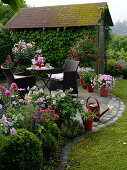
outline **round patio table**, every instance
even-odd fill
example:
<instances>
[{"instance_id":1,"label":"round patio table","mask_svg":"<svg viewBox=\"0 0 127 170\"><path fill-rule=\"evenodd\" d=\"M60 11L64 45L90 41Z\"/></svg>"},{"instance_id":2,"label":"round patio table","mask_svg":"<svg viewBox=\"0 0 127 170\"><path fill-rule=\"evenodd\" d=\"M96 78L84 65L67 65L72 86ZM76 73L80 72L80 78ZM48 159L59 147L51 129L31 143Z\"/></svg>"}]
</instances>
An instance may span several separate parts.
<instances>
[{"instance_id":1,"label":"round patio table","mask_svg":"<svg viewBox=\"0 0 127 170\"><path fill-rule=\"evenodd\" d=\"M41 78L42 82L43 80L44 86L41 88L45 89L47 87L49 91L50 92L51 92L48 86L48 83L50 79L52 74L58 73L59 69L60 68L56 68L49 66L51 67L44 67L38 68L34 68L30 67L26 69L29 71L37 72L36 73L37 77ZM42 74L43 73L45 73L46 77Z\"/></svg>"}]
</instances>

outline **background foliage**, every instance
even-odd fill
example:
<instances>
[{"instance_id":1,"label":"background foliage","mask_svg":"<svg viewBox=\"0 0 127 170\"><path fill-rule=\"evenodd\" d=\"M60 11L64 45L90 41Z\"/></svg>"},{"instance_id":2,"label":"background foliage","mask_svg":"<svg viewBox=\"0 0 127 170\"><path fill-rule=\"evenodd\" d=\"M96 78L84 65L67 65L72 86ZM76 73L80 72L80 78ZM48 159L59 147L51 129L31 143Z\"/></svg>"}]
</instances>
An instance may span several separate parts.
<instances>
[{"instance_id":1,"label":"background foliage","mask_svg":"<svg viewBox=\"0 0 127 170\"><path fill-rule=\"evenodd\" d=\"M96 31L94 27L88 27L85 29L82 27L78 28L70 28L62 29L64 28L58 29L45 29L31 30L15 30L11 31L11 37L13 41L13 43L17 43L18 41L22 39L26 41L26 42L30 42L34 41L37 48L43 50L43 54L47 61L51 63L53 66L58 67L56 66L60 67L63 66L65 59L69 58L69 56L68 54L71 47L74 46L75 42L81 38L82 38L85 36L91 35L94 36L96 35Z\"/></svg>"},{"instance_id":2,"label":"background foliage","mask_svg":"<svg viewBox=\"0 0 127 170\"><path fill-rule=\"evenodd\" d=\"M111 34L111 39L108 46L107 52L106 56L107 54L107 64L106 71L107 73L112 75L116 75L116 76L120 74L127 74L127 36L125 35Z\"/></svg>"},{"instance_id":3,"label":"background foliage","mask_svg":"<svg viewBox=\"0 0 127 170\"><path fill-rule=\"evenodd\" d=\"M2 63L5 58L7 54L11 54L12 42L12 41L10 37L10 32L7 30L3 29L3 25L7 23L6 22L14 15L14 13L11 8L7 5L3 5L3 4L0 0L0 63Z\"/></svg>"}]
</instances>

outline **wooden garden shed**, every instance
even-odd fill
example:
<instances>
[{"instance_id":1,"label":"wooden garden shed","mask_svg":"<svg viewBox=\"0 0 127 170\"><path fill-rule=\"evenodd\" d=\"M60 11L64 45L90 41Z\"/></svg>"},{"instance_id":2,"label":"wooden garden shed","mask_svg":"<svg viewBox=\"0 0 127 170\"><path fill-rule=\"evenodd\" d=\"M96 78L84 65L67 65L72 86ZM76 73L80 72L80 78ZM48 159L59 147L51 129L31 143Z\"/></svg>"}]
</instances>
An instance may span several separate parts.
<instances>
[{"instance_id":1,"label":"wooden garden shed","mask_svg":"<svg viewBox=\"0 0 127 170\"><path fill-rule=\"evenodd\" d=\"M79 4L69 5L51 6L41 7L27 8L23 8L16 14L7 23L4 27L7 29L38 29L55 28L58 30L62 28L65 29L69 27L78 27L76 28L83 27L85 30L85 27L88 27L95 26L97 30L97 44L100 48L99 50L99 54L97 54L101 56L101 61L97 62L96 72L99 73L104 73L105 61L105 28L108 26L113 26L113 24L109 10L108 6L106 2L101 2L103 3L97 3Z\"/></svg>"}]
</instances>

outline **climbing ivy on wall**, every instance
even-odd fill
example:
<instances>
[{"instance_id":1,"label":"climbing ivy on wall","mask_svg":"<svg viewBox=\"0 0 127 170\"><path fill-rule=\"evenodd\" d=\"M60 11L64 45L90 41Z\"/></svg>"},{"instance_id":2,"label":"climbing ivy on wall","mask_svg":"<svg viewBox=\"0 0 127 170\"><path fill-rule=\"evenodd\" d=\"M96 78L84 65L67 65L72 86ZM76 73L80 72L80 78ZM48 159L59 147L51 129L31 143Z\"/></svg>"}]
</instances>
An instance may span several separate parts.
<instances>
[{"instance_id":1,"label":"climbing ivy on wall","mask_svg":"<svg viewBox=\"0 0 127 170\"><path fill-rule=\"evenodd\" d=\"M27 42L35 42L36 44L37 49L41 49L40 48L43 50L43 54L46 58L47 62L50 62L53 66L58 67L62 67L65 60L65 59L69 58L69 56L68 54L71 47L75 45L77 40L79 40L79 39L89 35L93 37L91 38L95 38L96 36L96 31L95 27L76 27L74 28L65 28L67 29L62 28L58 28L48 29L49 28L43 29L35 29L19 30L15 30L11 31L11 37L13 41L13 43L16 43L23 39L24 40Z\"/></svg>"}]
</instances>

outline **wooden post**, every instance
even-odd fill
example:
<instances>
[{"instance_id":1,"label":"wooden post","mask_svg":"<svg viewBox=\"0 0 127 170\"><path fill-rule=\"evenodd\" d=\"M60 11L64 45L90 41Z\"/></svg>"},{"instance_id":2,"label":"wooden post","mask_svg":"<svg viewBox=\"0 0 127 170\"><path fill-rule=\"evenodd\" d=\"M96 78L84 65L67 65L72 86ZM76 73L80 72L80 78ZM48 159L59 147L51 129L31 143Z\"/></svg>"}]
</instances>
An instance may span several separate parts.
<instances>
[{"instance_id":1,"label":"wooden post","mask_svg":"<svg viewBox=\"0 0 127 170\"><path fill-rule=\"evenodd\" d=\"M104 28L105 30L104 25L103 23L99 23L98 28L98 47L99 45L98 55L101 56L98 60L96 67L96 70L97 74L104 74L105 64L105 32Z\"/></svg>"}]
</instances>

